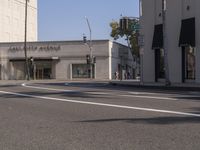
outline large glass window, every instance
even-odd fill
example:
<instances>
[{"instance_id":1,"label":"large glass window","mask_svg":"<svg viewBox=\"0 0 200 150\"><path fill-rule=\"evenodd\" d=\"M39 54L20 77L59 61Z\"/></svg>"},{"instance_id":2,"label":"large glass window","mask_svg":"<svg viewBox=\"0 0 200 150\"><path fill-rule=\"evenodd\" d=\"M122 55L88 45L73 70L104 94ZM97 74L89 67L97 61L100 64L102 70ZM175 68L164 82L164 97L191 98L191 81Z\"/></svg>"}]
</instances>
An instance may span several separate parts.
<instances>
[{"instance_id":1,"label":"large glass window","mask_svg":"<svg viewBox=\"0 0 200 150\"><path fill-rule=\"evenodd\" d=\"M195 78L195 49L193 47L187 46L189 47L185 47L185 79L189 79L194 80Z\"/></svg>"},{"instance_id":2,"label":"large glass window","mask_svg":"<svg viewBox=\"0 0 200 150\"><path fill-rule=\"evenodd\" d=\"M72 64L72 77L75 78L90 78L90 65L88 64ZM92 74L93 72L93 79L94 77L94 64L92 68L93 68Z\"/></svg>"}]
</instances>

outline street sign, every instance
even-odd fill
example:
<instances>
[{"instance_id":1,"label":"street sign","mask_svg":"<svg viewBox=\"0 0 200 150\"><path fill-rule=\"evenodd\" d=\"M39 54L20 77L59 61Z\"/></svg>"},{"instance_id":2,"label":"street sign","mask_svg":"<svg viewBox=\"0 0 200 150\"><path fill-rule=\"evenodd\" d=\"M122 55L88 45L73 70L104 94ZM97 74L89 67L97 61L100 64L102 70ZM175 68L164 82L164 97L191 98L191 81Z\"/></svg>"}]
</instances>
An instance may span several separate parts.
<instances>
[{"instance_id":1,"label":"street sign","mask_svg":"<svg viewBox=\"0 0 200 150\"><path fill-rule=\"evenodd\" d=\"M138 31L140 28L140 26L137 22L135 25L134 23L131 27L132 30L134 31Z\"/></svg>"},{"instance_id":2,"label":"street sign","mask_svg":"<svg viewBox=\"0 0 200 150\"><path fill-rule=\"evenodd\" d=\"M141 46L139 47L144 46L144 35L139 35L138 38L138 45Z\"/></svg>"}]
</instances>

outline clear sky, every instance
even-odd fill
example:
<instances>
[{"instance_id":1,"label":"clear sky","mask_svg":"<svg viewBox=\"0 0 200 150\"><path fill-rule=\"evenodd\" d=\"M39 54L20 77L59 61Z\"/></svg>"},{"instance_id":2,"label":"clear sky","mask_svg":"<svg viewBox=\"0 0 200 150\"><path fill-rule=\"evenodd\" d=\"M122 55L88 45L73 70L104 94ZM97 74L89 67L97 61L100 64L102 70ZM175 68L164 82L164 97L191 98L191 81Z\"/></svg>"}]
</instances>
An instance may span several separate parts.
<instances>
[{"instance_id":1,"label":"clear sky","mask_svg":"<svg viewBox=\"0 0 200 150\"><path fill-rule=\"evenodd\" d=\"M40 41L53 40L82 40L83 32L89 39L89 31L85 17L86 15L89 20L92 31L92 39L111 39L109 34L111 30L109 23L113 20L119 20L121 14L124 16L130 16L137 17L139 13L138 12L138 6L139 0L38 0L38 23L39 39Z\"/></svg>"}]
</instances>

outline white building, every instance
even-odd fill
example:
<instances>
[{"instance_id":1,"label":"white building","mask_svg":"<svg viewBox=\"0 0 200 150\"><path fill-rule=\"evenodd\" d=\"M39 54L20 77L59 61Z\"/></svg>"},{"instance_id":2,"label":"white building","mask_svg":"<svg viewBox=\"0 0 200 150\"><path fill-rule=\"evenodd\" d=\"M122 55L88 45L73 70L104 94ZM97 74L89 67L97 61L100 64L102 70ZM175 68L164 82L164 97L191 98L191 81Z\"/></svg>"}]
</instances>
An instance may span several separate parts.
<instances>
[{"instance_id":1,"label":"white building","mask_svg":"<svg viewBox=\"0 0 200 150\"><path fill-rule=\"evenodd\" d=\"M83 41L62 41L40 42L37 41L37 0L28 0L27 42L27 52L29 63L30 74L32 79L62 79L66 80L80 78L90 78L90 74L92 70L92 78L97 79L105 79L107 80L115 78L115 73L118 72L119 78L123 79L128 72L131 77L135 76L135 64L131 53L127 46L107 40L96 40L92 41L92 55L96 57L96 62L92 64L92 68L86 61L86 55L90 55L90 51L87 45L84 44ZM26 0L0 0L0 71L0 79L5 80L14 79L18 80L26 78L26 69L24 52L25 24L25 4Z\"/></svg>"},{"instance_id":2,"label":"white building","mask_svg":"<svg viewBox=\"0 0 200 150\"><path fill-rule=\"evenodd\" d=\"M26 0L0 0L0 42L15 42L24 41L25 23L25 4ZM30 41L37 41L37 0L28 0L28 12L27 29L28 33L27 36L27 40Z\"/></svg>"},{"instance_id":3,"label":"white building","mask_svg":"<svg viewBox=\"0 0 200 150\"><path fill-rule=\"evenodd\" d=\"M28 58L33 58L33 62L29 65L31 77L37 79L63 79L65 80L81 78L90 78L90 67L87 63L86 59L86 55L89 55L90 53L89 47L82 42L84 41L55 41L51 42L31 42L27 43L27 52ZM133 76L135 66L132 55L128 47L118 43L107 40L93 40L92 43L92 55L96 57L96 61L93 65L93 71L92 69L94 79L104 79L108 80L116 77L114 75L116 71L119 72L120 76L123 77L123 73L128 72ZM25 71L24 46L24 42L13 42L11 43L0 43L0 76L2 80L15 79L25 79Z\"/></svg>"},{"instance_id":4,"label":"white building","mask_svg":"<svg viewBox=\"0 0 200 150\"><path fill-rule=\"evenodd\" d=\"M162 0L141 0L141 14L140 19L141 29L140 33L144 38L144 46L140 47L145 51L142 54L143 58L142 65L143 79L144 83L151 82L164 82L165 80L164 54L163 49L163 42L166 44L166 48L168 56L167 58L168 62L169 70L169 78L172 83L185 83L189 82L200 83L200 18L200 0L166 0L166 11L165 26L166 36L163 41L163 27L162 6Z\"/></svg>"}]
</instances>

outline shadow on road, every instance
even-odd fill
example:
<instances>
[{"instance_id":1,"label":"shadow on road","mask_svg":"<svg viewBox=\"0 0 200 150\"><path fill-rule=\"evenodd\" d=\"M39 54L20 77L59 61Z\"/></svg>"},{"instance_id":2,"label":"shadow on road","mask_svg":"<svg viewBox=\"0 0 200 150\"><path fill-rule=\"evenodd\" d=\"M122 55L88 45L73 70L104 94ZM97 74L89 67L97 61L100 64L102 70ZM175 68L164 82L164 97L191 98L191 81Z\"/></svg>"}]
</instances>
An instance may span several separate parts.
<instances>
[{"instance_id":1,"label":"shadow on road","mask_svg":"<svg viewBox=\"0 0 200 150\"><path fill-rule=\"evenodd\" d=\"M86 123L94 123L111 122L122 122L120 121L128 123L143 124L157 124L161 125L174 124L193 123L200 123L200 117L156 117L152 118L120 118L106 119L90 120L79 121L77 122Z\"/></svg>"},{"instance_id":2,"label":"shadow on road","mask_svg":"<svg viewBox=\"0 0 200 150\"><path fill-rule=\"evenodd\" d=\"M180 97L171 97L173 98L183 100L189 100L200 101L200 96L182 96Z\"/></svg>"},{"instance_id":3,"label":"shadow on road","mask_svg":"<svg viewBox=\"0 0 200 150\"><path fill-rule=\"evenodd\" d=\"M34 92L17 92L18 94L27 95L27 96L16 95L12 94L0 94L0 99L1 97L4 98L23 98L27 99L28 98L33 98L29 96L48 96L46 97L51 96L64 96L59 98L96 98L100 96L102 97L100 98L105 98L101 96L103 95L94 94L90 94L82 92L75 91L74 93L74 91L70 92L42 92L36 91Z\"/></svg>"},{"instance_id":4,"label":"shadow on road","mask_svg":"<svg viewBox=\"0 0 200 150\"><path fill-rule=\"evenodd\" d=\"M153 92L159 94L164 94L162 93L169 94L175 94L186 95L184 94L190 95L192 96L193 94L189 93L192 92L186 88L174 88L168 87L170 88L163 87L159 87L155 86L151 87L145 86L137 86L119 85L115 85L104 82L103 83L99 82L82 82L84 83L79 82L75 83L76 82L71 82L67 83L67 84L63 82L64 83L36 83L36 85L47 85L51 86L66 87L73 87L85 89L89 89L104 90L124 91L144 92ZM200 96L200 91L197 91L197 93L195 95L198 95L196 97L191 97L190 99L195 100L200 100ZM186 99L188 99L190 98L186 97Z\"/></svg>"}]
</instances>

